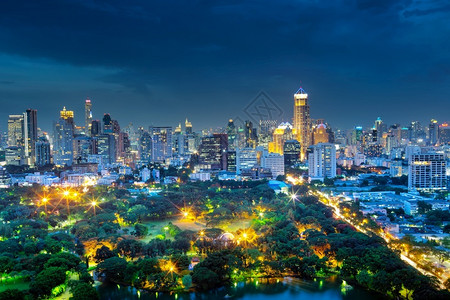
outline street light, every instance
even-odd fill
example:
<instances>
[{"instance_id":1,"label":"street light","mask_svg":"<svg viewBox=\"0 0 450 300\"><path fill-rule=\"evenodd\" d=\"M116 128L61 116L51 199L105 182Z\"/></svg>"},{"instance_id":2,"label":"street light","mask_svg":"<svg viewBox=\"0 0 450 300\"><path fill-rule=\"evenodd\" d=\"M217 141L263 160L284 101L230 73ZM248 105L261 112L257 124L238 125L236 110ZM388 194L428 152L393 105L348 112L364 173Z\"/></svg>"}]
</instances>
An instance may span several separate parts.
<instances>
[{"instance_id":1,"label":"street light","mask_svg":"<svg viewBox=\"0 0 450 300\"><path fill-rule=\"evenodd\" d=\"M48 199L45 197L41 199L41 202L44 204L46 216L47 218L47 205Z\"/></svg>"},{"instance_id":2,"label":"street light","mask_svg":"<svg viewBox=\"0 0 450 300\"><path fill-rule=\"evenodd\" d=\"M91 204L91 206L93 207L94 213L94 217L96 214L96 208L97 202L96 201L92 201Z\"/></svg>"}]
</instances>

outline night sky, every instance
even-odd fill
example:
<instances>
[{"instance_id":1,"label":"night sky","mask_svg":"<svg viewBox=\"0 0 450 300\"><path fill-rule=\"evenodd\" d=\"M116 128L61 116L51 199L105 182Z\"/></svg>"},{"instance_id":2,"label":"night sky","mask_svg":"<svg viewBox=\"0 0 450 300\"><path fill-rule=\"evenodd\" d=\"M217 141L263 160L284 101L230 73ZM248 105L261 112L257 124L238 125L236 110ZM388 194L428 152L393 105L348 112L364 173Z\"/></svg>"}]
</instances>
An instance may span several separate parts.
<instances>
[{"instance_id":1,"label":"night sky","mask_svg":"<svg viewBox=\"0 0 450 300\"><path fill-rule=\"evenodd\" d=\"M27 108L37 108L40 128L48 131L63 105L75 111L77 123L83 125L83 101L88 95L93 102L94 118L100 119L106 111L124 127L131 121L136 125L174 125L188 117L196 128L225 126L229 118L245 118L244 109L260 91L265 91L283 112L283 120L290 121L292 116L293 95L300 85L309 93L312 118L325 118L333 126L371 125L378 115L389 123L417 120L427 123L432 117L442 121L450 120L450 5L449 1L321 0L214 1L126 0L105 1L87 0L35 0L30 1L2 0L0 6L0 128L5 131L8 114L21 113Z\"/></svg>"}]
</instances>

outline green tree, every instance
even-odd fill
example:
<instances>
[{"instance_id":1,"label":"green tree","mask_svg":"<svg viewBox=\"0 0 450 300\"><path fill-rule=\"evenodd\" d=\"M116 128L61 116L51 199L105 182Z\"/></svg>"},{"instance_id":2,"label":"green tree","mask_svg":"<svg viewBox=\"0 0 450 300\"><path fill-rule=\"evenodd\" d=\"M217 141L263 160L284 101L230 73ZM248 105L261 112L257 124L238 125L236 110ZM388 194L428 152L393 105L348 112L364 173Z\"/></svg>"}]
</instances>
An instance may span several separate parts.
<instances>
[{"instance_id":1,"label":"green tree","mask_svg":"<svg viewBox=\"0 0 450 300\"><path fill-rule=\"evenodd\" d=\"M127 263L126 260L118 257L113 257L105 260L99 264L97 266L97 270L101 275L105 276L107 280L109 280L119 282L123 280L124 278L124 273L127 267Z\"/></svg>"},{"instance_id":2,"label":"green tree","mask_svg":"<svg viewBox=\"0 0 450 300\"><path fill-rule=\"evenodd\" d=\"M76 282L71 288L72 297L70 297L70 300L98 300L99 296L97 290L90 284L83 282Z\"/></svg>"},{"instance_id":3,"label":"green tree","mask_svg":"<svg viewBox=\"0 0 450 300\"><path fill-rule=\"evenodd\" d=\"M24 300L25 298L25 294L21 291L17 289L8 289L0 293L0 300Z\"/></svg>"},{"instance_id":4,"label":"green tree","mask_svg":"<svg viewBox=\"0 0 450 300\"><path fill-rule=\"evenodd\" d=\"M30 293L38 297L46 296L50 294L53 288L65 282L66 278L66 270L62 268L58 267L49 267L40 272L36 277L30 284Z\"/></svg>"}]
</instances>

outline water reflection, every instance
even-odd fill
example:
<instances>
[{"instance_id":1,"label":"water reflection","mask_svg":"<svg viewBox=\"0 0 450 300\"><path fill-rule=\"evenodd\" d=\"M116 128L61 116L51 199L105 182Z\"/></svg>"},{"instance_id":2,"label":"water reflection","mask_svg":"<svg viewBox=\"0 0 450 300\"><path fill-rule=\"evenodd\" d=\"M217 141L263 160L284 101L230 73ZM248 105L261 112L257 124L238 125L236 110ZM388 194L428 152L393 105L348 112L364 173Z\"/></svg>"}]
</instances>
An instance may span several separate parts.
<instances>
[{"instance_id":1,"label":"water reflection","mask_svg":"<svg viewBox=\"0 0 450 300\"><path fill-rule=\"evenodd\" d=\"M199 293L159 293L135 290L135 288L104 283L97 287L100 294L100 299L105 300L114 300L118 299L125 300L199 300L224 299L263 300L317 299L318 300L340 300L361 299L368 300L383 299L379 295L357 288L350 289L342 288L342 281L333 278L325 280L303 280L294 278L268 279L255 279L237 283L229 287L223 287L216 290Z\"/></svg>"}]
</instances>

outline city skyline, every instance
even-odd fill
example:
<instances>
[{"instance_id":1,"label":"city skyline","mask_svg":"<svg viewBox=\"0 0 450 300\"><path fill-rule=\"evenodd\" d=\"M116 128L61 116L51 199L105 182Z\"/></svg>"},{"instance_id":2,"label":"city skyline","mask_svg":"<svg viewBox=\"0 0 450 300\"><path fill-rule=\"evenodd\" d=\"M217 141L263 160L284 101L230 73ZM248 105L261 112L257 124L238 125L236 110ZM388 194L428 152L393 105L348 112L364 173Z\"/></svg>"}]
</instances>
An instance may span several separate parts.
<instances>
[{"instance_id":1,"label":"city skyline","mask_svg":"<svg viewBox=\"0 0 450 300\"><path fill-rule=\"evenodd\" d=\"M255 3L250 1L194 3L181 2L177 5L131 2L47 1L41 3L4 1L0 18L0 35L9 42L0 44L0 97L2 105L0 119L6 120L8 115L16 113L18 105L39 110L41 128L50 128L55 116L64 105L75 111L77 123L81 124L83 113L82 101L89 96L95 104L95 118L100 119L103 113L109 113L123 124L150 125L173 126L187 117L199 128L223 126L229 118L236 118L262 89L279 105L285 117L282 121L290 121L292 95L301 84L310 95L311 117L320 116L337 128L349 128L380 116L388 123L399 122L403 124L412 120L428 122L430 118L448 122L446 112L450 110L448 77L449 55L447 50L450 42L447 37L448 13L444 2L427 3L408 1L302 2L284 1ZM182 13L196 17L173 18ZM171 115L171 124L167 124L167 115ZM4 131L4 121L0 127Z\"/></svg>"}]
</instances>

